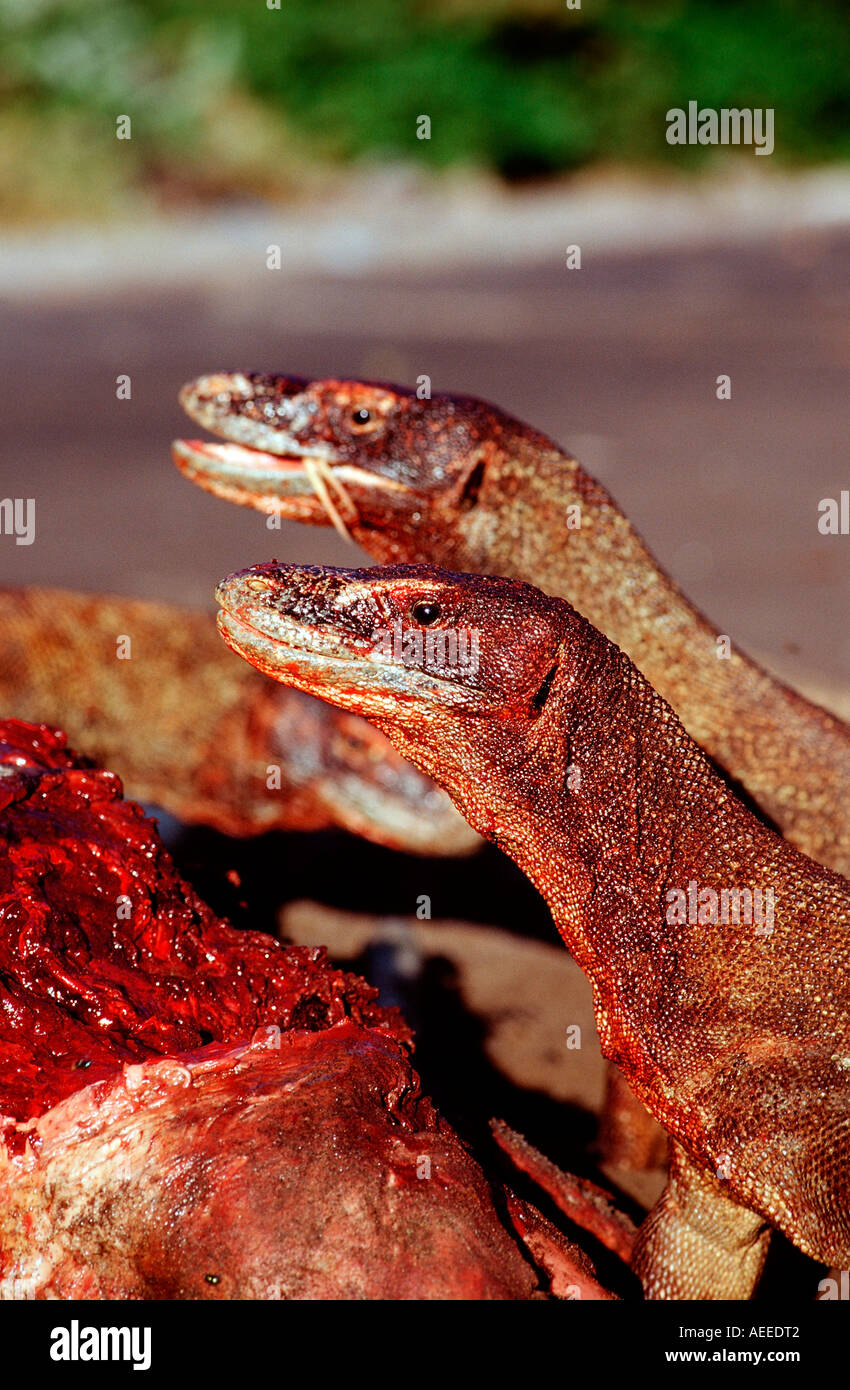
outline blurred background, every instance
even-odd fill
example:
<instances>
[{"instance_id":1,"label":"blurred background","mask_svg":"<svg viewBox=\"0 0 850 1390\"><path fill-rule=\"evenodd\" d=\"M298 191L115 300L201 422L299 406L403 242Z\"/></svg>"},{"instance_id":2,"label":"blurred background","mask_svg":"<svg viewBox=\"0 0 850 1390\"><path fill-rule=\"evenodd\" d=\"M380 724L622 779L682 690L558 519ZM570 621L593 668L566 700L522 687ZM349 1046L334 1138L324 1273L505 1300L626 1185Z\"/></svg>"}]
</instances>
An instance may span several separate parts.
<instances>
[{"instance_id":1,"label":"blurred background","mask_svg":"<svg viewBox=\"0 0 850 1390\"><path fill-rule=\"evenodd\" d=\"M45 584L155 598L209 610L218 577L268 557L353 564L362 558L330 531L289 526L269 533L261 516L216 501L180 479L169 458L170 439L194 431L175 405L183 381L216 368L410 381L428 373L435 389L483 395L551 434L603 481L689 596L754 656L814 698L850 716L850 537L818 533L818 502L850 487L850 277L850 24L845 0L644 0L571 6L559 0L215 0L0 0L0 396L3 419L0 495L36 499L35 544L0 535L0 584ZM416 862L332 835L295 851L278 836L272 850L231 846L215 858L196 836L182 861L216 904L242 920L316 889L316 864L336 863L319 896L343 908L411 913L417 894L430 894L434 913L553 934L541 903L496 851L464 864ZM695 100L702 107L773 108L775 152L667 144L667 110ZM717 375L731 376L732 400L716 400ZM243 877L238 895L223 878L234 862ZM267 247L280 247L281 269L267 270ZM116 378L127 374L132 398L116 398ZM567 247L579 245L581 269L567 269Z\"/></svg>"},{"instance_id":2,"label":"blurred background","mask_svg":"<svg viewBox=\"0 0 850 1390\"><path fill-rule=\"evenodd\" d=\"M9 219L137 213L144 206L238 198L285 197L322 184L329 170L351 160L412 160L441 170L464 165L519 179L556 175L597 162L695 167L707 160L705 147L670 148L659 137L666 111L696 97L704 107L775 107L782 159L798 164L850 154L847 14L841 0L689 0L596 0L583 6L563 0L366 0L355 7L342 0L50 0L2 0L4 87L2 209ZM114 143L114 116L132 114L132 146ZM416 140L415 121L424 112L433 122L430 140Z\"/></svg>"},{"instance_id":3,"label":"blurred background","mask_svg":"<svg viewBox=\"0 0 850 1390\"><path fill-rule=\"evenodd\" d=\"M169 462L169 439L186 428L174 402L182 381L215 367L408 380L427 372L435 388L488 396L566 443L608 486L688 593L748 649L820 699L847 710L850 646L845 613L849 540L818 534L817 503L848 485L848 220L850 216L850 23L842 0L595 2L577 10L558 0L268 0L0 0L0 230L2 493L36 497L36 543L26 548L0 535L0 581L111 590L207 607L218 575L268 555L264 519L212 501L180 480ZM666 143L666 111L694 100L705 106L774 108L775 152ZM272 538L285 558L343 561L351 556L332 534L288 528ZM732 375L732 401L715 399L717 374ZM116 400L116 377L130 375L132 399ZM568 245L581 246L581 270L566 269ZM281 270L266 269L268 246L280 246Z\"/></svg>"}]
</instances>

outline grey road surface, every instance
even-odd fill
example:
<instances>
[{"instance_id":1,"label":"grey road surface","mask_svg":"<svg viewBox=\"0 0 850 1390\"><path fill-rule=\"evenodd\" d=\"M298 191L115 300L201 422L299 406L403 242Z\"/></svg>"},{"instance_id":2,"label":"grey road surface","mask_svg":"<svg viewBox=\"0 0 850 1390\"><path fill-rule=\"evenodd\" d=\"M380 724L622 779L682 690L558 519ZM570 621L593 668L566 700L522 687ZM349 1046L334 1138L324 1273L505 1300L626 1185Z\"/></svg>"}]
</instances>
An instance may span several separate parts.
<instances>
[{"instance_id":1,"label":"grey road surface","mask_svg":"<svg viewBox=\"0 0 850 1390\"><path fill-rule=\"evenodd\" d=\"M27 547L0 533L0 582L110 591L211 608L215 580L234 569L269 558L355 564L362 558L328 530L290 526L270 532L261 516L217 501L184 482L169 460L169 442L176 434L195 433L175 404L181 382L207 370L248 368L311 375L361 375L406 381L427 372L435 388L487 396L561 440L608 486L668 569L719 627L778 672L825 702L850 711L850 537L819 534L818 505L850 487L850 336L850 240L835 232L740 247L585 258L580 271L554 263L452 272L298 278L264 272L182 289L109 293L5 305L0 358L3 427L0 496L36 499L36 541ZM132 400L116 400L116 377L131 376ZM716 377L731 376L732 400L716 399Z\"/></svg>"}]
</instances>

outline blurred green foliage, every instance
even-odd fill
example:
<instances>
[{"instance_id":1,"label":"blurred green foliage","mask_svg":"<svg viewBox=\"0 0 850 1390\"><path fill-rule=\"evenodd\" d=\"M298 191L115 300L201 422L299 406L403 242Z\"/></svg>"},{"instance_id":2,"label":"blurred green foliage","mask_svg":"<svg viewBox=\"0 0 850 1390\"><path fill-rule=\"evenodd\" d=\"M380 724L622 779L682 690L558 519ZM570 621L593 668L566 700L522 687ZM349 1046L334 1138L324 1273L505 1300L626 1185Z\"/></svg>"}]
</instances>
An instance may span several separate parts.
<instances>
[{"instance_id":1,"label":"blurred green foliage","mask_svg":"<svg viewBox=\"0 0 850 1390\"><path fill-rule=\"evenodd\" d=\"M718 155L701 147L670 147L665 142L666 109L697 99L702 106L775 107L777 157L801 161L846 157L850 151L850 28L847 0L585 0L583 9L568 9L565 0L280 0L280 10L261 0L1 0L0 212L41 211L56 200L89 209L128 201L149 186L191 195L284 191L328 163L365 157L418 159L443 167L458 163L484 165L510 177L537 176L594 161L695 164ZM134 139L121 149L114 122L121 113L132 116ZM431 139L416 139L418 116L431 117Z\"/></svg>"}]
</instances>

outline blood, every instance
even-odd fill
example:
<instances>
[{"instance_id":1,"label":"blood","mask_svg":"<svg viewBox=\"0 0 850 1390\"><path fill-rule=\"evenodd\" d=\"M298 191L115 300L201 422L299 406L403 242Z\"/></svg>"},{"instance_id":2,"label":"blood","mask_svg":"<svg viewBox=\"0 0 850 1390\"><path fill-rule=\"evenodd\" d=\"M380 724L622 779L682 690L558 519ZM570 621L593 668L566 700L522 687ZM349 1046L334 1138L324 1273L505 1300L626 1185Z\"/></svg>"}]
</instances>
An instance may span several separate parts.
<instances>
[{"instance_id":1,"label":"blood","mask_svg":"<svg viewBox=\"0 0 850 1390\"><path fill-rule=\"evenodd\" d=\"M72 753L60 731L12 720L0 722L0 1114L21 1121L36 1117L70 1094L114 1073L122 1065L250 1037L261 1025L318 1032L348 1018L407 1044L411 1035L397 1012L377 1005L375 990L357 977L332 968L322 948L285 947L263 932L238 931L214 914L178 875L151 822L134 803L123 801L120 779Z\"/></svg>"}]
</instances>

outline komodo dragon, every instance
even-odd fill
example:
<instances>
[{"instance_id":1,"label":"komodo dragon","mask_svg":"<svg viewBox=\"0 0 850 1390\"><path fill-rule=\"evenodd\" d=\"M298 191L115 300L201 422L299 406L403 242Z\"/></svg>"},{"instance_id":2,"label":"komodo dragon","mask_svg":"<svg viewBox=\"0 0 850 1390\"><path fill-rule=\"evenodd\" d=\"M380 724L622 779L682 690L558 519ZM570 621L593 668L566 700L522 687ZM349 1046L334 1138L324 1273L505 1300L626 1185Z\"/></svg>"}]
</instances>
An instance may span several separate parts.
<instances>
[{"instance_id":1,"label":"komodo dragon","mask_svg":"<svg viewBox=\"0 0 850 1390\"><path fill-rule=\"evenodd\" d=\"M185 475L216 495L286 517L318 523L334 519L380 563L421 562L520 579L567 600L625 651L681 719L687 730L732 780L744 788L781 833L817 861L850 876L850 726L798 695L735 648L716 640L724 634L698 612L664 572L609 494L564 451L538 431L477 398L442 395L420 400L414 391L356 381L315 381L276 375L218 373L200 378L182 389L181 403L196 422L229 442L177 442L174 457Z\"/></svg>"},{"instance_id":2,"label":"komodo dragon","mask_svg":"<svg viewBox=\"0 0 850 1390\"><path fill-rule=\"evenodd\" d=\"M272 829L315 830L338 826L393 848L426 855L461 855L479 843L445 794L399 757L389 743L366 722L294 692L277 689L227 656L208 617L167 605L57 590L31 588L0 590L0 708L4 715L60 727L94 760L120 774L129 796L159 805L187 823L204 823L232 835L255 835Z\"/></svg>"},{"instance_id":3,"label":"komodo dragon","mask_svg":"<svg viewBox=\"0 0 850 1390\"><path fill-rule=\"evenodd\" d=\"M504 578L457 575L423 565L347 570L270 563L230 576L218 588L220 630L227 644L268 676L370 718L407 758L444 785L472 826L512 856L546 899L567 946L591 980L602 1048L673 1141L667 1188L640 1230L632 1260L649 1298L748 1298L758 1279L773 1226L818 1260L846 1268L850 1260L850 1000L850 884L783 841L739 801L628 658L565 602Z\"/></svg>"}]
</instances>

